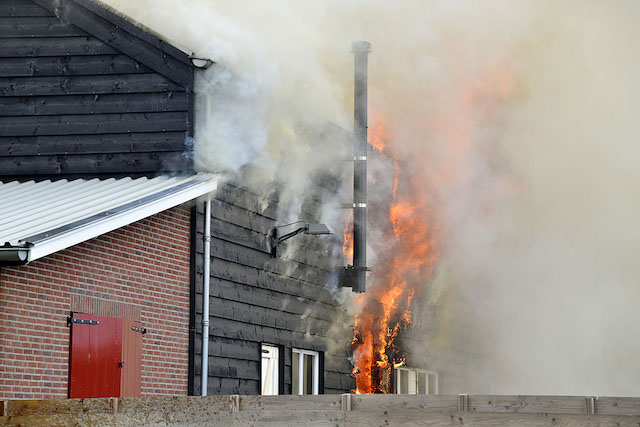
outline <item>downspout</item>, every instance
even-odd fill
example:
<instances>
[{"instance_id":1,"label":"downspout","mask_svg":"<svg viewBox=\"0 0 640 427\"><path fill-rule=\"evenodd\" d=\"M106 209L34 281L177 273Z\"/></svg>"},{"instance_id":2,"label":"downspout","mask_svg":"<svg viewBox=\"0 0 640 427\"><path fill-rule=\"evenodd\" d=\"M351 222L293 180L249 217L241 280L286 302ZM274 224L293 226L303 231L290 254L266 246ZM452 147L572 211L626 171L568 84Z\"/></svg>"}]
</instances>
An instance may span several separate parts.
<instances>
[{"instance_id":1,"label":"downspout","mask_svg":"<svg viewBox=\"0 0 640 427\"><path fill-rule=\"evenodd\" d=\"M201 395L206 397L208 382L208 361L209 329L210 270L211 229L211 199L209 197L205 203L204 249L203 278L202 327L202 341L201 380Z\"/></svg>"},{"instance_id":2,"label":"downspout","mask_svg":"<svg viewBox=\"0 0 640 427\"><path fill-rule=\"evenodd\" d=\"M206 397L208 382L208 355L209 333L210 267L211 229L211 200L209 195L205 203L204 251L203 278L202 326L201 375L201 395ZM201 58L191 55L190 58L194 66L202 70L208 69L214 62L207 58ZM211 99L210 94L206 94L206 100L207 116L211 116Z\"/></svg>"}]
</instances>

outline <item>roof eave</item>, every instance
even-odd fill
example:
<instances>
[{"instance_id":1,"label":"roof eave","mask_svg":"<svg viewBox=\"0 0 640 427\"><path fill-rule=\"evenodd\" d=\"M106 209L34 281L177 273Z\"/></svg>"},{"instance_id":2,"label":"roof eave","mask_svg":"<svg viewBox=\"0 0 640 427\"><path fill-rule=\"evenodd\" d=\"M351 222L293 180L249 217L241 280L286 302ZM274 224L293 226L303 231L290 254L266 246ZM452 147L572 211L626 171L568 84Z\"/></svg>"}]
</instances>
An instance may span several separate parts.
<instances>
[{"instance_id":1,"label":"roof eave","mask_svg":"<svg viewBox=\"0 0 640 427\"><path fill-rule=\"evenodd\" d=\"M0 265L6 265L25 264L94 238L148 217L188 202L211 193L217 189L218 177L217 175L185 188L173 194L169 197L163 197L104 218L67 231L48 238L32 242L20 241L30 247L11 247L7 249L0 249ZM2 251L7 253L3 255Z\"/></svg>"}]
</instances>

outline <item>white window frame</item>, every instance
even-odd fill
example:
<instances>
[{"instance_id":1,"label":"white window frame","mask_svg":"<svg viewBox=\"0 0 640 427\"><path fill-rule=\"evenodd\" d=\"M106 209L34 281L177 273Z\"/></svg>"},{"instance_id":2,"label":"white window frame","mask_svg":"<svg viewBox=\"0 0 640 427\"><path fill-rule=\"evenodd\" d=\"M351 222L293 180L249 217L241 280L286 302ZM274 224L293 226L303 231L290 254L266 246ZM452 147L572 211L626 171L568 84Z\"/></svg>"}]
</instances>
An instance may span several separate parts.
<instances>
[{"instance_id":1,"label":"white window frame","mask_svg":"<svg viewBox=\"0 0 640 427\"><path fill-rule=\"evenodd\" d=\"M418 382L419 374L425 374L425 394L429 394L430 388L435 392L432 394L439 394L439 374L437 371L421 369L417 369L408 367L397 367L394 372L395 380L395 394L401 394L401 377L400 373L404 371L408 373L407 377L409 382L407 386L408 392L407 394L418 394L419 387ZM433 377L434 383L432 388L431 386L430 382Z\"/></svg>"},{"instance_id":2,"label":"white window frame","mask_svg":"<svg viewBox=\"0 0 640 427\"><path fill-rule=\"evenodd\" d=\"M262 386L261 395L279 395L279 350L278 346L269 344L261 344L261 388ZM271 383L268 383L267 376L271 377Z\"/></svg>"},{"instance_id":3,"label":"white window frame","mask_svg":"<svg viewBox=\"0 0 640 427\"><path fill-rule=\"evenodd\" d=\"M312 361L313 365L312 372L312 385L313 395L319 395L319 378L320 374L319 369L319 358L320 360L319 352L294 348L292 350L292 358L298 358L298 374L297 372L298 380L298 390L292 390L292 394L303 395L304 393L304 363L299 362L304 360L304 355L312 356ZM293 377L294 373L292 371L292 387L293 385ZM292 368L293 366L293 359L292 361Z\"/></svg>"}]
</instances>

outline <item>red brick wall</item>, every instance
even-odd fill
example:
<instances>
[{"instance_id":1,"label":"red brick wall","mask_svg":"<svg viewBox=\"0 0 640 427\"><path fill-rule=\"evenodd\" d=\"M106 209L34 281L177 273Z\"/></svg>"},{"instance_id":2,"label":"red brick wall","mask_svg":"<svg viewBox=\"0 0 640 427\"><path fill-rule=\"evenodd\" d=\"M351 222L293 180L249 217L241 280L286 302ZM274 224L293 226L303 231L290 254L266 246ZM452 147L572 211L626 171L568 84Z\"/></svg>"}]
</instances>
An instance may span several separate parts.
<instances>
[{"instance_id":1,"label":"red brick wall","mask_svg":"<svg viewBox=\"0 0 640 427\"><path fill-rule=\"evenodd\" d=\"M71 311L127 318L141 321L150 332L143 337L142 376L142 395L186 395L188 376L188 341L190 262L190 217L188 208L177 207L68 249L35 261L26 266L0 267L0 398L65 398L67 394L70 329L65 324Z\"/></svg>"}]
</instances>

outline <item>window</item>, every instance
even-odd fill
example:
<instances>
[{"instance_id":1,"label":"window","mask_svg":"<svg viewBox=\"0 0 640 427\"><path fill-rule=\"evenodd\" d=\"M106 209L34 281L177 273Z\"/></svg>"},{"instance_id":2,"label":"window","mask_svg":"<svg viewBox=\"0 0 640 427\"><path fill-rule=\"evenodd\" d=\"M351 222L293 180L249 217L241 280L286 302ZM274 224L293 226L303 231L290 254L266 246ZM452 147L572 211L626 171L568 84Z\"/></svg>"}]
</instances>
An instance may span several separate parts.
<instances>
[{"instance_id":1,"label":"window","mask_svg":"<svg viewBox=\"0 0 640 427\"><path fill-rule=\"evenodd\" d=\"M277 395L279 390L279 371L278 367L279 363L278 350L278 346L263 344L261 348L261 360L262 366L261 370L262 390L262 395Z\"/></svg>"},{"instance_id":2,"label":"window","mask_svg":"<svg viewBox=\"0 0 640 427\"><path fill-rule=\"evenodd\" d=\"M320 361L318 352L298 349L293 349L292 354L292 394L302 395L303 394L312 394L317 395L319 392L319 371Z\"/></svg>"},{"instance_id":3,"label":"window","mask_svg":"<svg viewBox=\"0 0 640 427\"><path fill-rule=\"evenodd\" d=\"M434 371L416 369L401 367L403 368L396 368L395 372L396 394L438 394L438 373Z\"/></svg>"}]
</instances>

